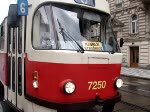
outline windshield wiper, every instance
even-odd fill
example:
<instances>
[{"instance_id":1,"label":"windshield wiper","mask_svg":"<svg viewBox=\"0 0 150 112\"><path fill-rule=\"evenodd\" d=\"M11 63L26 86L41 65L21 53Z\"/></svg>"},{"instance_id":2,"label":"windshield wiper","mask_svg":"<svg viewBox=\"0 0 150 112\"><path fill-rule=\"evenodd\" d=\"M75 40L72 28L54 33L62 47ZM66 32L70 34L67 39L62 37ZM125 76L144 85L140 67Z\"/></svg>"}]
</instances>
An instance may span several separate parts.
<instances>
[{"instance_id":1,"label":"windshield wiper","mask_svg":"<svg viewBox=\"0 0 150 112\"><path fill-rule=\"evenodd\" d=\"M66 40L64 32L64 28L62 28L60 23L58 19L57 20L57 21L59 25L60 32L59 32L63 37L65 44L67 40Z\"/></svg>"},{"instance_id":2,"label":"windshield wiper","mask_svg":"<svg viewBox=\"0 0 150 112\"><path fill-rule=\"evenodd\" d=\"M68 38L69 41L73 41L75 45L76 48L78 49L77 52L84 53L84 49L82 47L72 36L67 33L61 25L61 24L57 18L57 21L59 25L60 32L58 32L62 35L65 42L67 41ZM67 36L67 39L66 38Z\"/></svg>"}]
</instances>

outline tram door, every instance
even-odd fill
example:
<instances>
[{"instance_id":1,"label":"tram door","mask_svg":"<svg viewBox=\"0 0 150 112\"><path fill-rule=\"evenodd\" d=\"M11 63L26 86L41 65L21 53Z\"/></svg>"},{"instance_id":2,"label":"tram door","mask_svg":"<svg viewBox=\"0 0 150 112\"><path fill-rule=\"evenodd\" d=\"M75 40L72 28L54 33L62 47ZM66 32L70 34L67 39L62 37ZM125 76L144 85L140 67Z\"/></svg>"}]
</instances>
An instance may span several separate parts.
<instances>
[{"instance_id":1,"label":"tram door","mask_svg":"<svg viewBox=\"0 0 150 112\"><path fill-rule=\"evenodd\" d=\"M15 28L9 28L8 31L9 35L8 48L8 92L7 97L8 95L8 100L15 106L21 109L22 109L24 93L23 91L24 89L24 57L24 25L24 18L21 18L19 22L19 27Z\"/></svg>"}]
</instances>

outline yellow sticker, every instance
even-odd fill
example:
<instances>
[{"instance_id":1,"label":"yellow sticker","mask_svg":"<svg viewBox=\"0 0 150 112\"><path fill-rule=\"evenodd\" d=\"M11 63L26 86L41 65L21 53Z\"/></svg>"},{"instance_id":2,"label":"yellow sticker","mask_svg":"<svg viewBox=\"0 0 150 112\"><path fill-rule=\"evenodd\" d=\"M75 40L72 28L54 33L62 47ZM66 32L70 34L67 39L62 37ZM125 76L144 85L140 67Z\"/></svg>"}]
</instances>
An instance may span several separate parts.
<instances>
[{"instance_id":1,"label":"yellow sticker","mask_svg":"<svg viewBox=\"0 0 150 112\"><path fill-rule=\"evenodd\" d=\"M83 41L82 43L84 50L90 50L99 51L103 51L102 43L98 42L93 42Z\"/></svg>"}]
</instances>

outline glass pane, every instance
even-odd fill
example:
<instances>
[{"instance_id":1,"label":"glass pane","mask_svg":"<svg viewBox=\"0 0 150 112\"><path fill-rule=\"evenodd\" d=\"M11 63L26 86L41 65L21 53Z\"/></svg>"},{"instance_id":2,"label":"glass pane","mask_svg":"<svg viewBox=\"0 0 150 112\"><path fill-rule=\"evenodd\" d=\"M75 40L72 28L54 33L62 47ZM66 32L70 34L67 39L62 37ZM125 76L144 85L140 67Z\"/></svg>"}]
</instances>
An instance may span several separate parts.
<instances>
[{"instance_id":1,"label":"glass pane","mask_svg":"<svg viewBox=\"0 0 150 112\"><path fill-rule=\"evenodd\" d=\"M135 33L135 22L132 22L132 33Z\"/></svg>"},{"instance_id":2,"label":"glass pane","mask_svg":"<svg viewBox=\"0 0 150 112\"><path fill-rule=\"evenodd\" d=\"M111 51L116 52L114 51L119 51L119 48L117 46L117 40L116 42L114 31L113 33L112 27L110 21L107 23L106 32L106 41L105 39L106 42L105 47L106 51Z\"/></svg>"},{"instance_id":3,"label":"glass pane","mask_svg":"<svg viewBox=\"0 0 150 112\"><path fill-rule=\"evenodd\" d=\"M135 22L135 33L137 33L137 28L138 30L137 26L137 22Z\"/></svg>"},{"instance_id":4,"label":"glass pane","mask_svg":"<svg viewBox=\"0 0 150 112\"><path fill-rule=\"evenodd\" d=\"M9 54L11 51L9 50L11 50L10 46L11 42L11 38L10 31L11 33L10 28L8 28L7 36L8 40L7 39L8 43L8 47L7 47Z\"/></svg>"},{"instance_id":5,"label":"glass pane","mask_svg":"<svg viewBox=\"0 0 150 112\"><path fill-rule=\"evenodd\" d=\"M11 86L11 57L9 55L8 60L8 87L10 90Z\"/></svg>"},{"instance_id":6,"label":"glass pane","mask_svg":"<svg viewBox=\"0 0 150 112\"><path fill-rule=\"evenodd\" d=\"M18 93L21 97L22 93L22 60L20 56L18 59Z\"/></svg>"},{"instance_id":7,"label":"glass pane","mask_svg":"<svg viewBox=\"0 0 150 112\"><path fill-rule=\"evenodd\" d=\"M91 6L95 6L95 0L75 0L75 2L82 4L90 5Z\"/></svg>"},{"instance_id":8,"label":"glass pane","mask_svg":"<svg viewBox=\"0 0 150 112\"><path fill-rule=\"evenodd\" d=\"M33 35L34 33L33 43L34 47L38 49L56 49L56 39L54 37L53 29L52 25L53 26L51 18L51 7L49 6L44 6L46 7L41 7L36 13L34 17L34 24L33 28L34 26Z\"/></svg>"},{"instance_id":9,"label":"glass pane","mask_svg":"<svg viewBox=\"0 0 150 112\"><path fill-rule=\"evenodd\" d=\"M13 55L15 52L15 47L16 35L16 31L14 27L13 32L13 43L12 47Z\"/></svg>"},{"instance_id":10,"label":"glass pane","mask_svg":"<svg viewBox=\"0 0 150 112\"><path fill-rule=\"evenodd\" d=\"M35 49L45 49L49 50L53 49L68 50L78 50L76 51L86 50L110 52L111 51L115 52L118 51L117 44L112 28L111 24L110 26L109 16L104 14L100 12L96 12L76 7L70 7L67 5L49 4L51 5L46 5L39 8L35 14L34 16L33 23L33 37L32 35L33 41L33 45ZM111 48L106 49L103 47L108 47L104 45L106 44L110 44L111 42ZM110 40L110 43L108 43L108 40Z\"/></svg>"},{"instance_id":11,"label":"glass pane","mask_svg":"<svg viewBox=\"0 0 150 112\"><path fill-rule=\"evenodd\" d=\"M1 33L0 38L0 50L4 50L5 37L5 32L4 28L5 30L5 25L3 23L1 27L0 25L0 32L1 30L0 35Z\"/></svg>"},{"instance_id":12,"label":"glass pane","mask_svg":"<svg viewBox=\"0 0 150 112\"><path fill-rule=\"evenodd\" d=\"M21 22L22 18L19 22L18 35L18 53L21 54L22 52L22 20Z\"/></svg>"},{"instance_id":13,"label":"glass pane","mask_svg":"<svg viewBox=\"0 0 150 112\"><path fill-rule=\"evenodd\" d=\"M13 57L12 60L12 91L15 92L15 57Z\"/></svg>"},{"instance_id":14,"label":"glass pane","mask_svg":"<svg viewBox=\"0 0 150 112\"><path fill-rule=\"evenodd\" d=\"M137 20L137 15L133 15L132 18L132 20Z\"/></svg>"}]
</instances>

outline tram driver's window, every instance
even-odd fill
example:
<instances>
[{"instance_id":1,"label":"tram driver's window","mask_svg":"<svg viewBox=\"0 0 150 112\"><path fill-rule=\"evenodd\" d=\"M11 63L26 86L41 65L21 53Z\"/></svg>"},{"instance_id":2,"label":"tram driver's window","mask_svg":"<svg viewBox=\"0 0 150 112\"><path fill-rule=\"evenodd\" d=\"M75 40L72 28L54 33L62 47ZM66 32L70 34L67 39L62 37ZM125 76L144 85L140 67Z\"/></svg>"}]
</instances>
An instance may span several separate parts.
<instances>
[{"instance_id":1,"label":"tram driver's window","mask_svg":"<svg viewBox=\"0 0 150 112\"><path fill-rule=\"evenodd\" d=\"M117 44L116 39L115 41L115 36L112 29L110 22L109 20L106 26L106 38L107 50L109 51L113 51L118 50L116 46Z\"/></svg>"},{"instance_id":2,"label":"tram driver's window","mask_svg":"<svg viewBox=\"0 0 150 112\"><path fill-rule=\"evenodd\" d=\"M100 21L101 21L100 16L89 12L84 12L83 17L78 17L80 18L79 21L80 32L82 36L86 38L86 39L90 41L97 42L101 41L100 30L101 26Z\"/></svg>"},{"instance_id":3,"label":"tram driver's window","mask_svg":"<svg viewBox=\"0 0 150 112\"><path fill-rule=\"evenodd\" d=\"M50 13L49 8L50 10L50 6L44 6L40 8L39 8L37 12L36 12L34 16L33 29L33 47L36 49L56 49L55 44L55 40L54 38L52 25Z\"/></svg>"}]
</instances>

